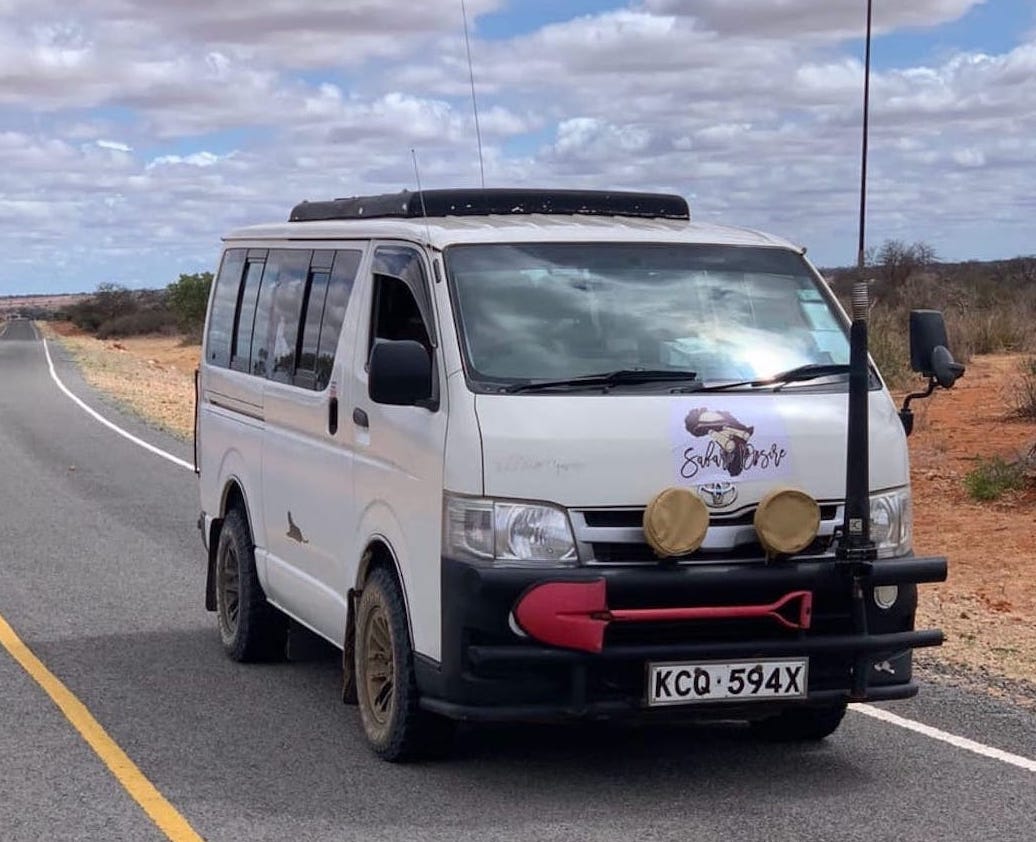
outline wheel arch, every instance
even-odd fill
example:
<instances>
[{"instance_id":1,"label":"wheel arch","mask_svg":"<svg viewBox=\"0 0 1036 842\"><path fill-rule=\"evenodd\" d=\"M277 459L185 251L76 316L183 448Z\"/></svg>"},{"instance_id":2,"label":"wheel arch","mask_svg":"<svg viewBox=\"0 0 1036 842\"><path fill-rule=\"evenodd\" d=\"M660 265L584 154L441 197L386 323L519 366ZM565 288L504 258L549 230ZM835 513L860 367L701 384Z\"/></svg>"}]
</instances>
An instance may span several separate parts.
<instances>
[{"instance_id":1,"label":"wheel arch","mask_svg":"<svg viewBox=\"0 0 1036 842\"><path fill-rule=\"evenodd\" d=\"M357 704L354 668L355 632L355 610L360 595L366 582L375 569L386 569L395 581L402 595L410 643L413 647L413 630L406 588L397 557L388 539L381 535L374 535L369 539L360 559L354 586L347 595L347 613L344 639L342 648L343 684L343 702L350 704Z\"/></svg>"}]
</instances>

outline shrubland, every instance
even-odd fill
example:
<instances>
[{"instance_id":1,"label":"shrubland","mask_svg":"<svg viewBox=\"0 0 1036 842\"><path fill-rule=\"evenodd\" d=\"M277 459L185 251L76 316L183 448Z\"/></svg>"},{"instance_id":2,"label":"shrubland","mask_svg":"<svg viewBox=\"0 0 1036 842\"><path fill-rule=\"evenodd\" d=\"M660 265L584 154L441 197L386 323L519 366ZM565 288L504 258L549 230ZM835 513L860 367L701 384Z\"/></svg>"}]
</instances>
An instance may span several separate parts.
<instances>
[{"instance_id":1,"label":"shrubland","mask_svg":"<svg viewBox=\"0 0 1036 842\"><path fill-rule=\"evenodd\" d=\"M119 285L109 283L101 284L95 293L63 309L57 315L100 339L118 338L151 334L183 334L189 342L200 342L212 276L210 272L190 274L180 274L179 279L162 290L131 290Z\"/></svg>"},{"instance_id":2,"label":"shrubland","mask_svg":"<svg viewBox=\"0 0 1036 842\"><path fill-rule=\"evenodd\" d=\"M965 362L975 354L1036 352L1036 255L997 261L938 262L933 249L925 243L906 244L889 240L871 254L862 274L856 269L838 269L825 271L833 290L846 302L854 280L867 279L871 292L870 337L872 356L892 389L905 389L917 383L910 370L908 326L911 309L936 309L944 312L951 348L957 358ZM1029 371L1029 388L1036 391L1036 371ZM1025 384L1020 372L1019 386Z\"/></svg>"}]
</instances>

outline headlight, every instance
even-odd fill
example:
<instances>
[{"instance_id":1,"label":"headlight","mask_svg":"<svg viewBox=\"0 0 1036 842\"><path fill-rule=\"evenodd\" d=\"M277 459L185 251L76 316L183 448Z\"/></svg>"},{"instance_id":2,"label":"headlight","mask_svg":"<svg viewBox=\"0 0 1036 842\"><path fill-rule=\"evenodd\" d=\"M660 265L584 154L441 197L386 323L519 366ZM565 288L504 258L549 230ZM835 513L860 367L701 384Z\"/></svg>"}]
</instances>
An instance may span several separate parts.
<instances>
[{"instance_id":1,"label":"headlight","mask_svg":"<svg viewBox=\"0 0 1036 842\"><path fill-rule=\"evenodd\" d=\"M501 566L522 566L530 563L545 565L568 566L575 564L577 557L572 531L566 512L559 508L541 503L528 503L470 498L446 495L444 506L443 552L445 556Z\"/></svg>"},{"instance_id":2,"label":"headlight","mask_svg":"<svg viewBox=\"0 0 1036 842\"><path fill-rule=\"evenodd\" d=\"M909 488L870 496L870 537L877 548L878 558L898 557L908 554L912 548L912 511L911 496Z\"/></svg>"}]
</instances>

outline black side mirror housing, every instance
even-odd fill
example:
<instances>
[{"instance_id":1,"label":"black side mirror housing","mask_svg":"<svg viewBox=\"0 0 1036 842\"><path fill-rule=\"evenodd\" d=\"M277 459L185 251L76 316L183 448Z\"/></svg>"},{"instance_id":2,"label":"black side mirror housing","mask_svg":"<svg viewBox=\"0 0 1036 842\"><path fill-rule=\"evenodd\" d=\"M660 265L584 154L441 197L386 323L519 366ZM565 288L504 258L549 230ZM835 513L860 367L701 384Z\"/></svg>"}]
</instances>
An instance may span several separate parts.
<instances>
[{"instance_id":1,"label":"black side mirror housing","mask_svg":"<svg viewBox=\"0 0 1036 842\"><path fill-rule=\"evenodd\" d=\"M370 398L376 403L401 406L428 406L432 400L433 390L432 359L428 351L421 343L411 340L386 341L378 339L372 350L369 363L368 384Z\"/></svg>"},{"instance_id":2,"label":"black side mirror housing","mask_svg":"<svg viewBox=\"0 0 1036 842\"><path fill-rule=\"evenodd\" d=\"M944 320L941 312L932 310L915 310L910 312L910 346L912 370L934 380L943 388L951 388L959 377L965 373L965 367L955 361L948 347L948 339Z\"/></svg>"}]
</instances>

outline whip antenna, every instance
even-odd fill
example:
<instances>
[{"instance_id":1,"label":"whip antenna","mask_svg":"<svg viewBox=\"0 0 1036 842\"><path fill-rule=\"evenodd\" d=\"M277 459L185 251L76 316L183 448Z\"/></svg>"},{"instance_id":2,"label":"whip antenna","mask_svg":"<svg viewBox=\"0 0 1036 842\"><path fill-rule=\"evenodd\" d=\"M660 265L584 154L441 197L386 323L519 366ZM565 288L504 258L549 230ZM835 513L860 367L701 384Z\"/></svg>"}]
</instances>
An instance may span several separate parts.
<instances>
[{"instance_id":1,"label":"whip antenna","mask_svg":"<svg viewBox=\"0 0 1036 842\"><path fill-rule=\"evenodd\" d=\"M481 187L485 190L485 178L482 143L474 76L471 52L468 22L465 1L461 0L461 5L464 28L464 32L472 102L479 160Z\"/></svg>"},{"instance_id":2,"label":"whip antenna","mask_svg":"<svg viewBox=\"0 0 1036 842\"><path fill-rule=\"evenodd\" d=\"M415 149L411 147L411 152L418 192L420 199L422 214L426 227L426 234L428 242L431 243L430 225L428 221L428 217L423 190L420 177L418 163Z\"/></svg>"},{"instance_id":3,"label":"whip antenna","mask_svg":"<svg viewBox=\"0 0 1036 842\"><path fill-rule=\"evenodd\" d=\"M857 268L861 279L865 265L867 185L869 118L871 51L872 21L872 0L868 0L867 7L864 89L862 132L861 178L860 197L859 234L857 260Z\"/></svg>"}]
</instances>

